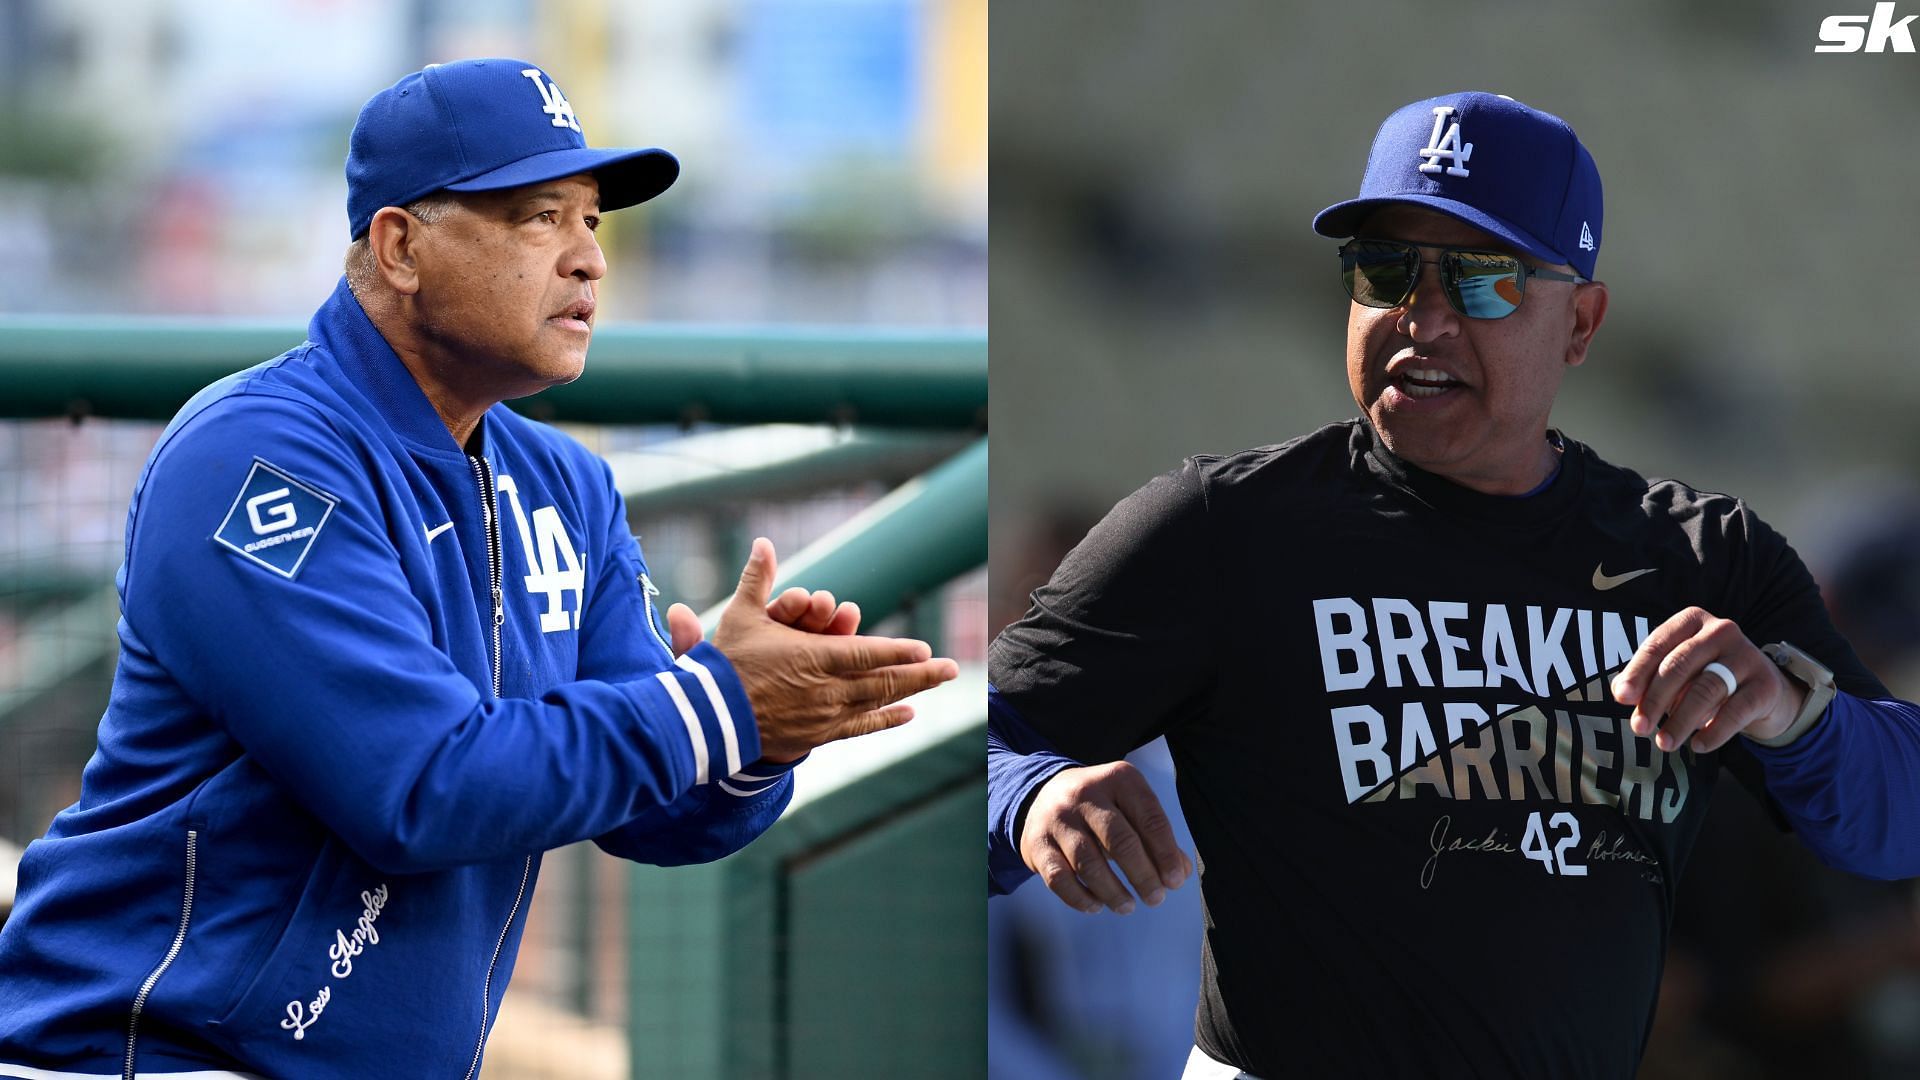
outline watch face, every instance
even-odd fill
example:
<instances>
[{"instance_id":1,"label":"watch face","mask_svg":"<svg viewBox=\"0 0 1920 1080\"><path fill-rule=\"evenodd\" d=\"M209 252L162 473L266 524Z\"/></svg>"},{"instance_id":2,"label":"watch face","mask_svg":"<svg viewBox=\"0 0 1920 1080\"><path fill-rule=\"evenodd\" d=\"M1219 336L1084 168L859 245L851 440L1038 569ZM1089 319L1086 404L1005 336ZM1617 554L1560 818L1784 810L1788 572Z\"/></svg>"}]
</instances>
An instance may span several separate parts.
<instances>
[{"instance_id":1,"label":"watch face","mask_svg":"<svg viewBox=\"0 0 1920 1080\"><path fill-rule=\"evenodd\" d=\"M1807 694L1800 713L1784 732L1772 738L1754 738L1763 746L1776 747L1788 745L1796 739L1824 714L1836 691L1831 670L1809 655L1790 644L1782 642L1763 646L1763 651L1787 675L1807 688Z\"/></svg>"},{"instance_id":2,"label":"watch face","mask_svg":"<svg viewBox=\"0 0 1920 1080\"><path fill-rule=\"evenodd\" d=\"M1832 671L1817 660L1798 648L1785 643L1779 643L1774 647L1776 661L1782 668L1811 687L1830 687L1834 685Z\"/></svg>"}]
</instances>

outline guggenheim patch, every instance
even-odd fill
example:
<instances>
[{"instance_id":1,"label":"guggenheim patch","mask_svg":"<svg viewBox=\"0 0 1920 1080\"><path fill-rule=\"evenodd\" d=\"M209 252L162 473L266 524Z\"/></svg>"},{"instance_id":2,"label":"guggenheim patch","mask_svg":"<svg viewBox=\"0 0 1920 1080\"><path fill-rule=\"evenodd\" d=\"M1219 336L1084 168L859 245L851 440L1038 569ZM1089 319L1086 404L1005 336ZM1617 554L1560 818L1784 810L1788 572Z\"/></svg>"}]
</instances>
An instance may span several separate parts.
<instances>
[{"instance_id":1,"label":"guggenheim patch","mask_svg":"<svg viewBox=\"0 0 1920 1080\"><path fill-rule=\"evenodd\" d=\"M339 500L332 495L303 482L257 457L239 492L213 539L245 558L287 578L294 578Z\"/></svg>"}]
</instances>

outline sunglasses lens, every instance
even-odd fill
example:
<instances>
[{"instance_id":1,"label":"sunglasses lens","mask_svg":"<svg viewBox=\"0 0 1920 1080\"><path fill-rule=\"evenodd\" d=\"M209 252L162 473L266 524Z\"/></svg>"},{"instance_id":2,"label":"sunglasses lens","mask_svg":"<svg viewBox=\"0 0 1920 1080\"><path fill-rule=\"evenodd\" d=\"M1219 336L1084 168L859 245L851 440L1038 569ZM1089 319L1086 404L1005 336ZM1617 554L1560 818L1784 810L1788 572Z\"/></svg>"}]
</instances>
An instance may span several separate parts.
<instances>
[{"instance_id":1,"label":"sunglasses lens","mask_svg":"<svg viewBox=\"0 0 1920 1080\"><path fill-rule=\"evenodd\" d=\"M1518 308L1523 298L1518 260L1508 256L1486 253L1454 251L1445 255L1447 276L1455 308L1469 317L1481 319L1502 319Z\"/></svg>"},{"instance_id":2,"label":"sunglasses lens","mask_svg":"<svg viewBox=\"0 0 1920 1080\"><path fill-rule=\"evenodd\" d=\"M1413 249L1391 244L1355 241L1341 248L1343 281L1350 297L1356 302L1368 307L1391 308L1403 301L1410 290L1418 253Z\"/></svg>"}]
</instances>

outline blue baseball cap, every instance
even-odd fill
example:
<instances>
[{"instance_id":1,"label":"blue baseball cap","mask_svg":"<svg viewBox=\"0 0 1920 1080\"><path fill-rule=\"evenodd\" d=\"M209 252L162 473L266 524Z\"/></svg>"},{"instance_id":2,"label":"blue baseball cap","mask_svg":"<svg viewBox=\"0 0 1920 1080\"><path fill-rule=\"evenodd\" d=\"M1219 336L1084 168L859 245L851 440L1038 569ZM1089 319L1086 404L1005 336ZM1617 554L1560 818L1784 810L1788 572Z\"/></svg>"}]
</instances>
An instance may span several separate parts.
<instances>
[{"instance_id":1,"label":"blue baseball cap","mask_svg":"<svg viewBox=\"0 0 1920 1080\"><path fill-rule=\"evenodd\" d=\"M436 191L477 192L513 187L592 172L599 183L601 211L611 211L649 200L671 186L679 172L678 160L662 149L600 149L588 147L576 113L560 89L539 67L518 59L486 58L431 65L379 92L363 106L352 132L346 166L351 238L365 234L376 211L386 206L404 206Z\"/></svg>"},{"instance_id":2,"label":"blue baseball cap","mask_svg":"<svg viewBox=\"0 0 1920 1080\"><path fill-rule=\"evenodd\" d=\"M1551 263L1569 265L1581 276L1592 280L1604 223L1600 175L1591 156L1566 121L1503 96L1484 92L1464 92L1422 100L1398 109L1382 123L1373 143L1358 197L1326 208L1315 217L1312 228L1322 236L1351 237L1369 212L1392 203L1424 206L1491 233L1518 250Z\"/></svg>"}]
</instances>

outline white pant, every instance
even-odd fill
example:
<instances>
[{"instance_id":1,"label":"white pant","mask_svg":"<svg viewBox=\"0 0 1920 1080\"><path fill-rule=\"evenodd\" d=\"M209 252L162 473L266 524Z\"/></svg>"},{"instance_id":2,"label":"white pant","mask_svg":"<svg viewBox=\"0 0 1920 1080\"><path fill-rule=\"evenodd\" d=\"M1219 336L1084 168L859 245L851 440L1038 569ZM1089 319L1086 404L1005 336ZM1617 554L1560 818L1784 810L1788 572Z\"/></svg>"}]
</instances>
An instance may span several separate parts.
<instances>
[{"instance_id":1,"label":"white pant","mask_svg":"<svg viewBox=\"0 0 1920 1080\"><path fill-rule=\"evenodd\" d=\"M1244 1072L1234 1066L1217 1061L1204 1052L1197 1045L1193 1048L1180 1080L1259 1080L1252 1074Z\"/></svg>"}]
</instances>

